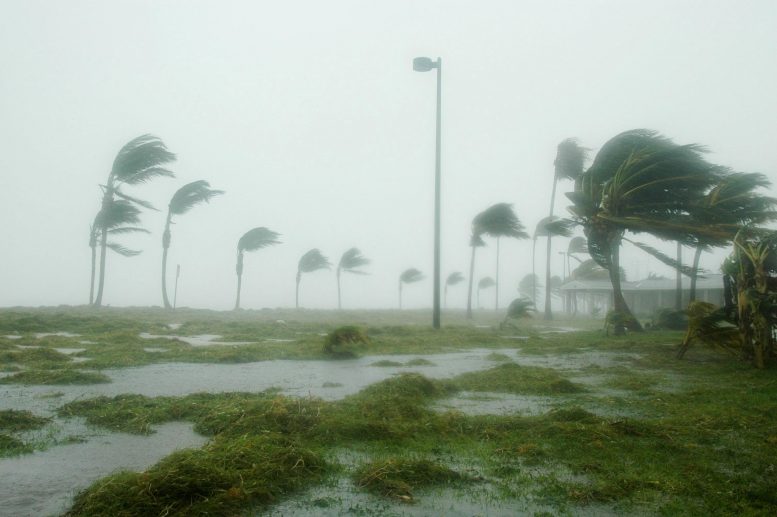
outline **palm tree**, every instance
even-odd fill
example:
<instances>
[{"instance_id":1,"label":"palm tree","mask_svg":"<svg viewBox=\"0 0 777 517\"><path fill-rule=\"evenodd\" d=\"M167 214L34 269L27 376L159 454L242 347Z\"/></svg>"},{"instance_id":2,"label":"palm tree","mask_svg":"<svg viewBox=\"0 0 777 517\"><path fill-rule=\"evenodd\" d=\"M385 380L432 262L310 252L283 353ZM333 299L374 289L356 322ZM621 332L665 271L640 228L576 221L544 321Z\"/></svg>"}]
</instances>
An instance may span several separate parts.
<instances>
[{"instance_id":1,"label":"palm tree","mask_svg":"<svg viewBox=\"0 0 777 517\"><path fill-rule=\"evenodd\" d=\"M205 202L209 202L211 198L224 193L223 191L211 189L209 182L202 180L189 183L178 189L172 197L168 207L168 211L162 241L163 248L162 265L162 291L164 307L168 310L172 308L168 298L166 286L166 268L168 252L171 240L171 235L170 228L173 223L172 216L182 215L198 204Z\"/></svg>"},{"instance_id":2,"label":"palm tree","mask_svg":"<svg viewBox=\"0 0 777 517\"><path fill-rule=\"evenodd\" d=\"M319 249L315 248L303 254L298 263L298 268L296 276L295 307L299 310L299 289L301 278L303 273L309 273L323 269L331 269L331 264L327 258L323 255Z\"/></svg>"},{"instance_id":3,"label":"palm tree","mask_svg":"<svg viewBox=\"0 0 777 517\"><path fill-rule=\"evenodd\" d=\"M106 184L102 186L103 194L100 212L95 219L95 224L91 232L94 237L95 247L99 241L100 251L100 257L99 278L97 294L93 304L97 307L101 306L103 300L109 228L106 223L111 220L117 196L120 200L147 208L152 208L150 204L126 194L120 188L125 185L136 185L141 184L160 176L174 177L174 174L162 166L175 160L175 155L169 151L159 138L147 134L134 139L121 148L115 159Z\"/></svg>"},{"instance_id":4,"label":"palm tree","mask_svg":"<svg viewBox=\"0 0 777 517\"><path fill-rule=\"evenodd\" d=\"M242 279L244 251L245 253L281 243L276 239L281 235L264 227L258 227L250 230L243 235L239 240L237 246L237 261L236 265L237 283L237 293L234 311L240 309L240 300Z\"/></svg>"},{"instance_id":5,"label":"palm tree","mask_svg":"<svg viewBox=\"0 0 777 517\"><path fill-rule=\"evenodd\" d=\"M424 275L418 270L414 268L409 268L402 272L399 278L399 309L402 310L402 292L403 284L407 284L414 283L420 281L424 279Z\"/></svg>"},{"instance_id":6,"label":"palm tree","mask_svg":"<svg viewBox=\"0 0 777 517\"><path fill-rule=\"evenodd\" d=\"M531 318L535 310L533 302L527 298L517 298L512 301L508 307L507 313L505 318L500 325L500 329L510 325L510 320L515 319L522 319Z\"/></svg>"},{"instance_id":7,"label":"palm tree","mask_svg":"<svg viewBox=\"0 0 777 517\"><path fill-rule=\"evenodd\" d=\"M478 283L477 290L477 302L478 308L482 308L479 297L481 289L487 289L496 285L493 278L487 276L480 279Z\"/></svg>"},{"instance_id":8,"label":"palm tree","mask_svg":"<svg viewBox=\"0 0 777 517\"><path fill-rule=\"evenodd\" d=\"M514 212L510 203L497 203L476 215L472 223L472 235L470 243L472 247L472 252L469 285L467 317L472 318L471 305L472 284L473 280L475 248L486 245L481 238L485 235L497 238L496 278L495 282L498 308L499 251L499 237L512 237L518 239L524 239L529 237L520 221Z\"/></svg>"},{"instance_id":9,"label":"palm tree","mask_svg":"<svg viewBox=\"0 0 777 517\"><path fill-rule=\"evenodd\" d=\"M602 147L591 166L576 182L575 192L567 194L573 204L569 209L585 230L590 254L597 263L608 270L613 289L614 310L621 314L631 330L642 330L641 325L633 316L623 296L618 272L620 268L620 246L626 232L644 232L666 240L679 241L684 244L694 244L700 236L723 239L729 232L720 224L703 224L695 217L703 195L721 179L721 168L705 161L702 157L703 148L697 145L679 145L653 131L638 129L622 133L613 138Z\"/></svg>"},{"instance_id":10,"label":"palm tree","mask_svg":"<svg viewBox=\"0 0 777 517\"><path fill-rule=\"evenodd\" d=\"M777 199L761 195L756 191L761 188L768 188L771 183L763 174L755 173L731 173L725 175L720 182L711 188L701 201L699 216L702 222L727 223L732 223L739 226L758 224L776 219L775 205L777 205ZM689 302L695 301L696 295L696 287L697 275L700 258L702 252L711 248L723 246L729 243L733 237L724 239L717 239L701 236L696 245L693 260Z\"/></svg>"},{"instance_id":11,"label":"palm tree","mask_svg":"<svg viewBox=\"0 0 777 517\"><path fill-rule=\"evenodd\" d=\"M345 272L360 275L366 275L367 273L359 270L359 268L370 264L370 260L363 256L358 248L353 247L348 250L342 255L337 268L336 274L338 298L338 309L341 309L341 289L340 280L341 272Z\"/></svg>"},{"instance_id":12,"label":"palm tree","mask_svg":"<svg viewBox=\"0 0 777 517\"><path fill-rule=\"evenodd\" d=\"M549 216L540 220L537 225L533 236L532 257L532 270L534 275L535 267L535 255L537 238L543 236L548 237L545 283L545 319L552 319L550 299L550 250L550 238L554 236L569 237L572 232L572 221L553 216ZM536 299L534 301L536 305Z\"/></svg>"},{"instance_id":13,"label":"palm tree","mask_svg":"<svg viewBox=\"0 0 777 517\"><path fill-rule=\"evenodd\" d=\"M583 172L585 163L588 153L588 149L581 147L576 139L572 138L568 138L558 144L556 157L554 161L554 173L548 222L554 221L554 209L557 184L559 180L577 180ZM550 299L550 277L551 239L555 234L550 231L546 231L546 285L545 308L544 318L547 320L552 320L552 315Z\"/></svg>"},{"instance_id":14,"label":"palm tree","mask_svg":"<svg viewBox=\"0 0 777 517\"><path fill-rule=\"evenodd\" d=\"M448 275L445 283L444 292L444 305L447 309L447 297L448 287L456 285L460 283L464 280L463 274L457 271Z\"/></svg>"},{"instance_id":15,"label":"palm tree","mask_svg":"<svg viewBox=\"0 0 777 517\"><path fill-rule=\"evenodd\" d=\"M542 287L538 280L537 275L531 273L524 276L520 281L518 285L518 290L521 296L529 299L533 301L536 297L537 291Z\"/></svg>"}]
</instances>

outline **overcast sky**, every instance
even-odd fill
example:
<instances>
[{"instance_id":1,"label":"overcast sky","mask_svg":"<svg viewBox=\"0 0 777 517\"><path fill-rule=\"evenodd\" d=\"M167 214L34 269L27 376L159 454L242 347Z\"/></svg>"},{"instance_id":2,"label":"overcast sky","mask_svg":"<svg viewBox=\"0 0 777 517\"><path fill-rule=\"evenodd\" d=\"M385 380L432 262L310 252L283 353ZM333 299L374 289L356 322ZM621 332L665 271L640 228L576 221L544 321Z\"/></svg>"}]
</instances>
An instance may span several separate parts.
<instances>
[{"instance_id":1,"label":"overcast sky","mask_svg":"<svg viewBox=\"0 0 777 517\"><path fill-rule=\"evenodd\" d=\"M143 133L158 135L178 157L174 179L161 179L126 191L164 208L177 187L201 178L227 193L177 219L172 234L168 276L181 264L178 305L217 309L231 309L235 294L235 246L242 233L260 225L281 233L283 244L246 255L242 300L245 308L293 306L297 260L307 250L317 246L335 263L346 249L356 245L373 261L369 276L344 277L343 302L346 307L396 307L398 274L411 266L426 272L428 280L405 288L406 307L431 306L435 75L412 72L412 57L424 55L443 58L443 191L442 272L469 271L469 222L477 212L496 202L510 202L529 231L548 213L556 144L572 136L594 151L618 132L639 127L655 129L681 143L702 143L710 148L709 160L743 171L760 171L777 183L777 4L773 1L670 0L480 1L159 1L3 0L0 4L0 306L82 304L88 302L90 258L87 235L114 157L124 143ZM165 213L146 212L142 223L153 233L122 240L144 252L134 259L109 254L104 302L111 305L160 305L161 239ZM502 242L501 305L517 296L517 281L531 270L531 241ZM301 303L308 308L336 307L335 274L318 272L302 278ZM623 262L631 279L671 271L641 252L625 248ZM494 274L495 245L491 242L477 253L476 279ZM554 274L560 275L565 239L556 240L553 253ZM449 306L464 306L465 285L450 290ZM556 213L563 213L571 183L560 183ZM717 272L723 253L704 257L702 265ZM544 274L544 246L538 246L538 273ZM493 289L482 302L493 307Z\"/></svg>"}]
</instances>

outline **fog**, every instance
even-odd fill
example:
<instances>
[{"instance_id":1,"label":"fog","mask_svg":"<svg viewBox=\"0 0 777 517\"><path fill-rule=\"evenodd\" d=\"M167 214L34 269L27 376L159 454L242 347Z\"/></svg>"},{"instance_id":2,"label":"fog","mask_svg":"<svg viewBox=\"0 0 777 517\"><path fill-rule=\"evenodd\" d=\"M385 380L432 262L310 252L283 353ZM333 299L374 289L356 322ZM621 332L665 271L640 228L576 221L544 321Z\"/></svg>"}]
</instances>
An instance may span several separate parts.
<instances>
[{"instance_id":1,"label":"fog","mask_svg":"<svg viewBox=\"0 0 777 517\"><path fill-rule=\"evenodd\" d=\"M144 211L143 224L152 234L122 237L121 243L144 251L134 259L108 254L104 303L112 306L161 305L161 237L169 198L183 184L202 179L227 193L175 219L168 263L169 290L180 263L179 306L230 310L234 304L236 243L252 227L265 226L281 234L281 245L246 254L241 306L248 308L293 306L297 261L305 251L318 247L335 265L342 253L355 245L372 261L368 276L343 276L343 305L347 308L396 308L398 275L409 266L422 270L428 279L404 288L404 308L431 306L435 127L435 74L412 72L411 61L416 56L442 57L442 274L469 271L469 226L474 215L495 202L510 202L529 233L548 214L556 144L572 136L594 152L616 133L633 128L652 128L680 143L702 143L710 149L709 160L744 172L762 172L777 183L777 32L777 9L773 1L414 1L295 1L285 2L5 0L0 4L0 175L0 241L0 307L88 303L90 269L89 226L100 207L101 190L117 152L128 140L145 133L157 135L177 156L174 179L161 178L125 191L152 202L160 212ZM517 297L517 281L531 271L531 241L501 240L500 306ZM303 308L334 308L338 304L334 272L321 271L303 276L300 295ZM672 272L649 256L624 244L622 263L631 279ZM476 279L495 273L495 242L477 251ZM560 276L567 239L554 239L553 272ZM449 290L449 307L465 307L466 283ZM564 215L570 182L559 182L556 214ZM724 252L703 255L702 267L717 271ZM544 246L537 246L537 274L544 275ZM481 296L484 306L493 308L493 289ZM665 252L672 253L673 243L658 243Z\"/></svg>"}]
</instances>

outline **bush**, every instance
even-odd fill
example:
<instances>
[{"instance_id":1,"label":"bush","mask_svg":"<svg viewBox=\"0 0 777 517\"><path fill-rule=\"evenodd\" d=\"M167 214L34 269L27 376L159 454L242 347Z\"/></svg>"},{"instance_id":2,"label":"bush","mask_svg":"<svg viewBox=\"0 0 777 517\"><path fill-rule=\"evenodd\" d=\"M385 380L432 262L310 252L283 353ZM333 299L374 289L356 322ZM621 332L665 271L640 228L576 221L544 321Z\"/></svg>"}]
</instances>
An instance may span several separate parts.
<instances>
[{"instance_id":1,"label":"bush","mask_svg":"<svg viewBox=\"0 0 777 517\"><path fill-rule=\"evenodd\" d=\"M331 356L341 358L358 356L359 350L364 348L370 342L365 332L360 328L356 326L345 326L337 328L326 337L323 349L324 353Z\"/></svg>"},{"instance_id":2,"label":"bush","mask_svg":"<svg viewBox=\"0 0 777 517\"><path fill-rule=\"evenodd\" d=\"M674 330L686 330L688 326L688 317L685 311L678 311L667 308L658 308L652 318L652 328Z\"/></svg>"}]
</instances>

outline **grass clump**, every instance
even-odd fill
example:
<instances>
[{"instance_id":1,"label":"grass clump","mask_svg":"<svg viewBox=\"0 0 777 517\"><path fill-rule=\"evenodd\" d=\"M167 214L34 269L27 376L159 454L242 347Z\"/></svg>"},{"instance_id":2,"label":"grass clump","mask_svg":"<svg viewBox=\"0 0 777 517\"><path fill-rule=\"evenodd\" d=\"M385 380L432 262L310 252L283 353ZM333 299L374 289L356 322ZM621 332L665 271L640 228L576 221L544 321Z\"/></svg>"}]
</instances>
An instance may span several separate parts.
<instances>
[{"instance_id":1,"label":"grass clump","mask_svg":"<svg viewBox=\"0 0 777 517\"><path fill-rule=\"evenodd\" d=\"M235 515L248 507L263 507L276 501L285 495L318 481L328 468L324 460L315 452L277 435L219 437L200 450L185 450L174 453L142 473L122 472L103 478L76 496L72 507L66 516L78 516L195 515Z\"/></svg>"},{"instance_id":2,"label":"grass clump","mask_svg":"<svg viewBox=\"0 0 777 517\"><path fill-rule=\"evenodd\" d=\"M399 362L390 360L380 360L374 362L370 364L370 366L379 367L399 367L403 366L403 364Z\"/></svg>"},{"instance_id":3,"label":"grass clump","mask_svg":"<svg viewBox=\"0 0 777 517\"><path fill-rule=\"evenodd\" d=\"M508 356L504 354L496 352L493 352L484 357L487 360L497 362L510 362L511 360L512 359Z\"/></svg>"},{"instance_id":4,"label":"grass clump","mask_svg":"<svg viewBox=\"0 0 777 517\"><path fill-rule=\"evenodd\" d=\"M358 469L354 474L354 479L357 486L376 494L406 502L413 502L413 489L435 486L446 485L471 480L468 476L463 475L439 463L426 459L388 458L367 463Z\"/></svg>"},{"instance_id":5,"label":"grass clump","mask_svg":"<svg viewBox=\"0 0 777 517\"><path fill-rule=\"evenodd\" d=\"M12 436L0 432L0 457L6 457L32 452L32 447Z\"/></svg>"},{"instance_id":6,"label":"grass clump","mask_svg":"<svg viewBox=\"0 0 777 517\"><path fill-rule=\"evenodd\" d=\"M453 383L462 390L544 395L558 393L577 393L585 391L584 388L562 377L556 370L539 367L524 366L513 363L506 363L487 370L467 373L458 376L453 379Z\"/></svg>"},{"instance_id":7,"label":"grass clump","mask_svg":"<svg viewBox=\"0 0 777 517\"><path fill-rule=\"evenodd\" d=\"M80 385L106 383L111 383L110 378L100 372L96 372L66 369L58 370L25 370L6 377L0 378L0 384L50 385Z\"/></svg>"},{"instance_id":8,"label":"grass clump","mask_svg":"<svg viewBox=\"0 0 777 517\"><path fill-rule=\"evenodd\" d=\"M415 358L410 360L405 363L405 366L436 366L433 362L428 360L424 358Z\"/></svg>"},{"instance_id":9,"label":"grass clump","mask_svg":"<svg viewBox=\"0 0 777 517\"><path fill-rule=\"evenodd\" d=\"M41 428L51 420L48 418L40 417L33 414L29 411L11 410L0 410L0 430L15 432L32 430Z\"/></svg>"},{"instance_id":10,"label":"grass clump","mask_svg":"<svg viewBox=\"0 0 777 517\"><path fill-rule=\"evenodd\" d=\"M338 358L348 358L358 356L359 351L369 345L370 341L365 332L360 328L356 326L343 326L337 328L327 335L324 345L323 350L326 355Z\"/></svg>"}]
</instances>

